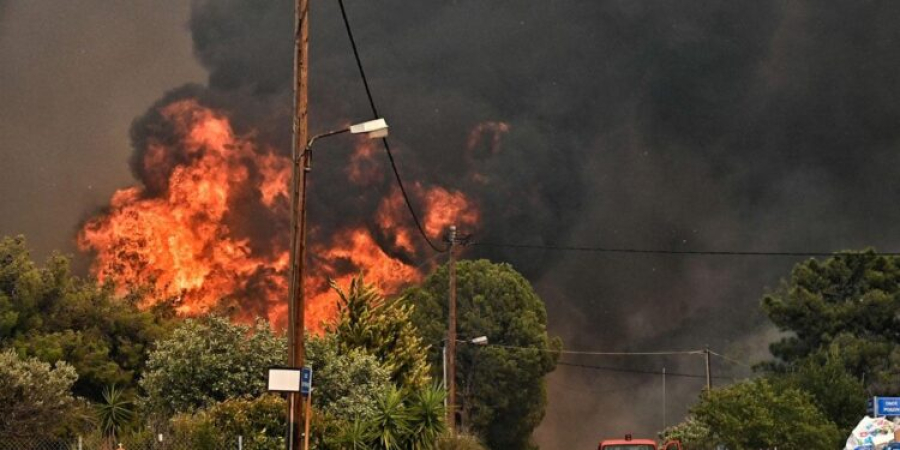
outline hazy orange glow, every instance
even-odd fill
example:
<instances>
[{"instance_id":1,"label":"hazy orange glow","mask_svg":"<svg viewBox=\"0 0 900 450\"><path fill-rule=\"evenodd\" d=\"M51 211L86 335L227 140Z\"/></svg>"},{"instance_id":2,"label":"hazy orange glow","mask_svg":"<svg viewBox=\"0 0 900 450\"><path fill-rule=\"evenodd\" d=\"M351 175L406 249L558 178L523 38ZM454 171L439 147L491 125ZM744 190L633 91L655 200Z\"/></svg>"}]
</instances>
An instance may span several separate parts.
<instances>
[{"instance_id":1,"label":"hazy orange glow","mask_svg":"<svg viewBox=\"0 0 900 450\"><path fill-rule=\"evenodd\" d=\"M144 186L124 188L114 194L106 211L90 219L78 233L78 247L95 255L91 270L102 281L113 281L122 292L132 287L152 287L156 294L143 299L144 307L162 299L176 299L178 312L188 315L204 313L224 299L232 300L242 307L238 315L246 319L261 313L278 326L285 326L287 313L289 191L291 168L289 159L254 142L253 135L237 135L227 117L192 100L183 100L167 105L158 111L175 136L148 142L141 161ZM416 237L400 193L395 189L382 198L373 222L310 234L317 240L309 243L307 291L307 325L316 330L334 317L337 302L327 286L330 278L345 286L360 271L386 294L397 292L407 284L421 280L423 267L414 267L409 261L420 257L421 240ZM438 238L448 225L474 226L479 219L478 209L462 192L413 184L413 196L422 204L425 232ZM345 170L348 181L359 187L380 185L385 177L372 142L360 141ZM249 232L257 218L238 211L249 202L267 210L280 231L262 240Z\"/></svg>"}]
</instances>

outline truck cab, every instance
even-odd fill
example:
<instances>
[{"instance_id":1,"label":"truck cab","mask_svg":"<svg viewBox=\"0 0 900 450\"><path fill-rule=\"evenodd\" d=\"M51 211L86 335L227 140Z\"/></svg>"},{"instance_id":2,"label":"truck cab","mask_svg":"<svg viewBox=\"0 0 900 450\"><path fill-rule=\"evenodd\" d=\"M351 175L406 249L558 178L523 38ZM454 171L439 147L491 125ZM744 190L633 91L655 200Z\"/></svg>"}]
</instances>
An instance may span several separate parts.
<instances>
[{"instance_id":1,"label":"truck cab","mask_svg":"<svg viewBox=\"0 0 900 450\"><path fill-rule=\"evenodd\" d=\"M598 445L598 450L683 450L680 442L676 441L667 442L660 447L654 440L648 439L633 439L631 435L626 435L624 439L612 439L604 440Z\"/></svg>"}]
</instances>

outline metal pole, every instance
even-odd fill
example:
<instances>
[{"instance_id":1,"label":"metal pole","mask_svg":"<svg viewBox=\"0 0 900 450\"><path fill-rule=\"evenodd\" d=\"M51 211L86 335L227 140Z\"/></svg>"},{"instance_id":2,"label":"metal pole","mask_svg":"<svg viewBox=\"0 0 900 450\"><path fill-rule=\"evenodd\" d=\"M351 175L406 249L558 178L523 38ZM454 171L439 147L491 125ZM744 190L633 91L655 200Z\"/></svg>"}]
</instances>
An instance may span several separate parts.
<instances>
[{"instance_id":1,"label":"metal pole","mask_svg":"<svg viewBox=\"0 0 900 450\"><path fill-rule=\"evenodd\" d=\"M662 400L663 430L667 429L667 410L666 412L667 407L666 388L666 369L664 366L662 369Z\"/></svg>"},{"instance_id":2,"label":"metal pole","mask_svg":"<svg viewBox=\"0 0 900 450\"><path fill-rule=\"evenodd\" d=\"M239 435L238 438L238 450L242 450L243 446L242 443L243 445L242 439L242 435Z\"/></svg>"},{"instance_id":3,"label":"metal pole","mask_svg":"<svg viewBox=\"0 0 900 450\"><path fill-rule=\"evenodd\" d=\"M456 331L457 326L456 321L456 269L455 265L456 227L450 225L449 268L448 330L447 337L447 382L448 384L447 395L448 404L447 409L447 426L451 434L455 434L456 383L455 378L456 370L455 366L456 354Z\"/></svg>"},{"instance_id":4,"label":"metal pole","mask_svg":"<svg viewBox=\"0 0 900 450\"><path fill-rule=\"evenodd\" d=\"M706 377L706 387L707 395L711 390L711 375L710 354L710 350L708 346L704 350L705 355Z\"/></svg>"},{"instance_id":5,"label":"metal pole","mask_svg":"<svg viewBox=\"0 0 900 450\"><path fill-rule=\"evenodd\" d=\"M308 41L309 37L308 14L309 0L295 0L294 98L292 157L293 168L291 212L291 249L290 253L291 269L289 288L289 320L288 326L289 350L288 360L290 367L301 368L304 361L305 306L304 285L306 226L306 170L309 165L309 153L306 149L308 136ZM288 450L299 449L301 444L299 430L304 418L304 402L295 400L292 392L288 417Z\"/></svg>"},{"instance_id":6,"label":"metal pole","mask_svg":"<svg viewBox=\"0 0 900 450\"><path fill-rule=\"evenodd\" d=\"M442 346L442 386L445 390L448 388L447 383L447 355L446 340ZM446 396L445 398L445 407L446 405Z\"/></svg>"}]
</instances>

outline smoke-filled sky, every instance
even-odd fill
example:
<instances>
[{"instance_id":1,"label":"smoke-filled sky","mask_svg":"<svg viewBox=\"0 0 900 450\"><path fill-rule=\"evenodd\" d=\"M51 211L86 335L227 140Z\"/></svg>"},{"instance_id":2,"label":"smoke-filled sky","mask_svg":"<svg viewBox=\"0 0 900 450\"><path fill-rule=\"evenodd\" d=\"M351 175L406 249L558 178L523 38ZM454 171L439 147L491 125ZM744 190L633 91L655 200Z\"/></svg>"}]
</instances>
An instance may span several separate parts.
<instances>
[{"instance_id":1,"label":"smoke-filled sky","mask_svg":"<svg viewBox=\"0 0 900 450\"><path fill-rule=\"evenodd\" d=\"M477 201L483 216L474 236L479 241L680 250L827 251L873 246L881 250L900 250L900 240L890 232L900 217L899 128L900 3L869 1L575 1L346 1L380 113L388 119L403 178L460 190ZM57 249L71 253L77 227L108 202L111 193L145 175L131 167L133 136L138 152L153 123L152 104L191 96L230 113L236 129L286 151L289 135L292 17L291 1L220 0L100 2L0 1L0 234L26 234L38 257ZM786 275L797 259L568 253L477 247L466 254L511 262L532 280L547 303L551 329L573 350L647 350L711 348L747 360L759 359L774 335L758 312L759 297ZM544 448L589 448L604 435L654 433L663 423L660 378L562 366L551 377L549 408L537 438ZM335 1L312 0L310 129L320 131L371 117ZM350 152L337 139L318 146L310 223L365 222L378 206L357 200L342 171ZM694 356L661 360L566 359L579 364L702 373L702 359ZM666 420L676 422L695 398L703 380L669 378ZM714 372L740 375L748 372L716 359Z\"/></svg>"}]
</instances>

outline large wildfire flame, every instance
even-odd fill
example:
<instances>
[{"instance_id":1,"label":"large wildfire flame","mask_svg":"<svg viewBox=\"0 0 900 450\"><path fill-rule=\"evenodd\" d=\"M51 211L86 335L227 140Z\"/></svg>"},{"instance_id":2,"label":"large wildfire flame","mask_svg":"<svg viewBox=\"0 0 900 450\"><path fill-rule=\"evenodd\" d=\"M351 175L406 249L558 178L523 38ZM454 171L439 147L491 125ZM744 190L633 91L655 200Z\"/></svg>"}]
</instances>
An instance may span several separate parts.
<instances>
[{"instance_id":1,"label":"large wildfire flame","mask_svg":"<svg viewBox=\"0 0 900 450\"><path fill-rule=\"evenodd\" d=\"M139 287L151 287L142 304L147 307L163 299L175 299L179 312L187 315L204 313L226 299L239 305L244 318L260 315L283 327L287 316L288 243L290 160L273 149L256 143L253 134L237 135L226 115L191 100L180 100L157 110L170 130L165 139L150 139L140 161L143 185L119 190L113 196L107 211L89 220L78 235L78 247L95 255L92 270L101 281L113 281L121 291ZM421 244L410 227L402 197L395 189L382 198L375 219L364 226L340 228L324 233L318 229L310 243L310 274L305 286L308 298L307 325L316 330L335 315L336 304L327 291L329 278L343 284L360 271L388 295L421 278L423 268L409 264L420 252ZM461 192L413 183L410 190L424 208L424 228L433 237L438 237L450 223L473 226L480 220L477 206ZM356 186L371 185L380 179L377 148L368 142L360 142L346 168L347 179ZM260 219L241 212L254 209L276 223L274 235L263 240L246 231L247 224Z\"/></svg>"}]
</instances>

